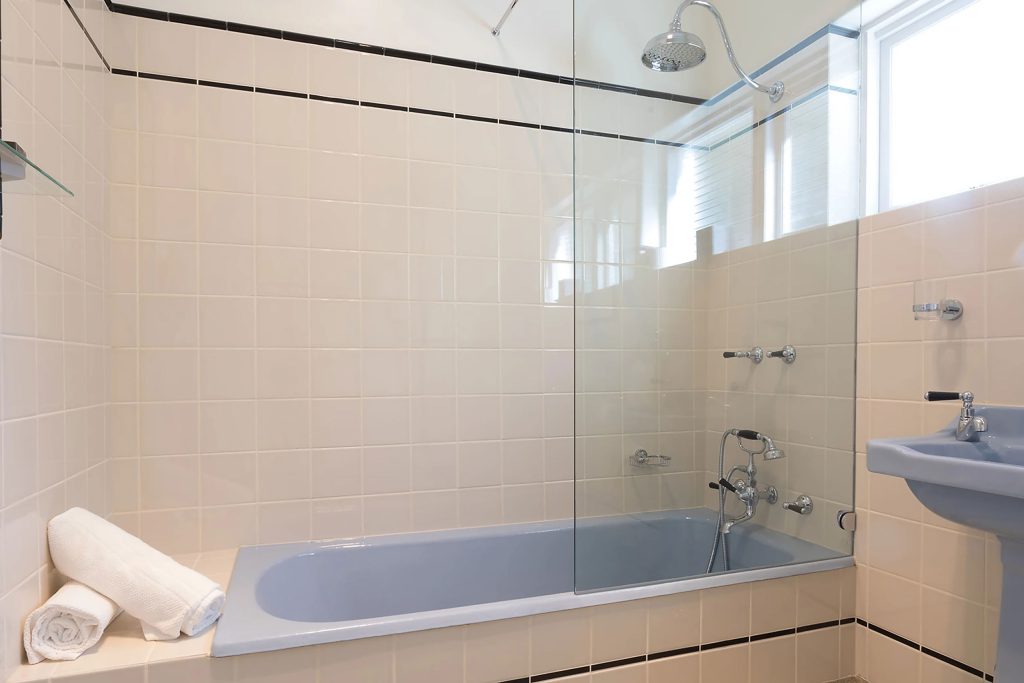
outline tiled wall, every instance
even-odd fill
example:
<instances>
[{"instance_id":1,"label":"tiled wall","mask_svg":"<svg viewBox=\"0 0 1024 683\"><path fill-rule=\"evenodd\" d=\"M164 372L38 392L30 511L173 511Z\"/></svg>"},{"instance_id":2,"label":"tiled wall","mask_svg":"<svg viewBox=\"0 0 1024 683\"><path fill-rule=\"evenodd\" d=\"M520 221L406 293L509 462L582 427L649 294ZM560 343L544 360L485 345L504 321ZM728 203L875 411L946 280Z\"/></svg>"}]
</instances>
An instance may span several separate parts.
<instances>
[{"instance_id":1,"label":"tiled wall","mask_svg":"<svg viewBox=\"0 0 1024 683\"><path fill-rule=\"evenodd\" d=\"M137 52L114 56L116 69L212 82L221 86L119 74L111 77L112 122L113 352L112 519L166 550L181 552L258 543L564 518L573 516L572 134L573 86L120 15L114 19L137 36ZM591 124L635 135L658 129L688 104L589 89L584 96L604 113ZM614 141L624 149L656 148L652 143Z\"/></svg>"},{"instance_id":2,"label":"tiled wall","mask_svg":"<svg viewBox=\"0 0 1024 683\"><path fill-rule=\"evenodd\" d=\"M998 545L994 537L948 522L922 507L901 479L867 472L864 452L867 439L923 434L942 428L958 414L951 403L928 404L920 399L925 390L972 390L980 404L1023 405L1024 395L1021 386L1024 328L1020 296L1024 288L1024 183L1014 181L863 219L860 249L857 506L860 510L857 542L859 618L991 675L994 666L1001 579ZM873 683L908 683L940 680L979 681L883 635L862 629L858 669ZM915 322L910 310L915 280L947 281L949 295L965 303L964 318L954 322Z\"/></svg>"},{"instance_id":3,"label":"tiled wall","mask_svg":"<svg viewBox=\"0 0 1024 683\"><path fill-rule=\"evenodd\" d=\"M755 429L775 438L787 457L768 462L755 458L760 486L776 485L780 498L779 505L758 504L758 523L847 554L851 548L851 535L836 526L836 512L853 507L854 378L856 295L856 223L845 224L805 231L784 238L706 258L701 263L706 295L701 323L706 329L706 343L701 355L707 369L703 409L706 416L706 431L702 434L704 481L716 481L721 433L730 428ZM796 361L790 365L769 357L756 366L747 359L723 359L723 350L747 350L756 345L773 352L788 344L796 347ZM808 517L785 510L781 504L807 494L816 505ZM726 445L726 472L733 464L746 465L746 455L736 447L735 439L729 438ZM705 504L717 510L718 493L707 489ZM733 504L730 515L743 512Z\"/></svg>"},{"instance_id":4,"label":"tiled wall","mask_svg":"<svg viewBox=\"0 0 1024 683\"><path fill-rule=\"evenodd\" d=\"M0 428L2 435L0 494L0 680L21 661L21 619L52 591L52 569L48 566L44 531L46 520L73 504L107 514L107 392L109 372L108 321L105 298L110 240L104 231L106 142L104 119L105 68L72 14L61 2L0 2L0 62L3 139L18 141L33 159L75 191L75 198L63 197L46 180L35 185L44 195L23 194L34 181L5 182L3 188L3 238L0 242L0 334ZM91 2L82 15L93 21L95 8Z\"/></svg>"},{"instance_id":5,"label":"tiled wall","mask_svg":"<svg viewBox=\"0 0 1024 683\"><path fill-rule=\"evenodd\" d=\"M694 312L696 296L692 258L650 227L665 225L667 205L676 197L684 148L653 146L580 135L576 142L577 200L576 333L575 337L577 514L595 516L698 506L697 481L694 469L695 399ZM629 458L638 449L672 458L659 465L636 466ZM679 134L673 127L658 134ZM584 118L590 110L577 108Z\"/></svg>"}]
</instances>

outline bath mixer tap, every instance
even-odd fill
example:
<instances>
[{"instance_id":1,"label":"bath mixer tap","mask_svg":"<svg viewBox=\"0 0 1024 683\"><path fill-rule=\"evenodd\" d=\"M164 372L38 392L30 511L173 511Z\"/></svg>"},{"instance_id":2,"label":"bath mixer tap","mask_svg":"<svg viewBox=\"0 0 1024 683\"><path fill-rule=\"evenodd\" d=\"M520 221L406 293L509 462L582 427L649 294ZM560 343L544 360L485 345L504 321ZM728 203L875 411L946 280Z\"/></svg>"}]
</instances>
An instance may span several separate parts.
<instances>
[{"instance_id":1,"label":"bath mixer tap","mask_svg":"<svg viewBox=\"0 0 1024 683\"><path fill-rule=\"evenodd\" d=\"M709 487L713 489L724 488L734 494L744 504L745 510L741 517L725 520L722 526L722 533L728 534L733 527L748 521L755 516L758 502L764 500L769 504L775 504L778 500L778 491L773 485L762 489L757 487L756 478L756 468L752 464L749 468L737 466L730 472L730 476L737 471L746 472L750 478L749 481L738 479L734 484L727 478L723 477L717 482L709 482Z\"/></svg>"},{"instance_id":2,"label":"bath mixer tap","mask_svg":"<svg viewBox=\"0 0 1024 683\"><path fill-rule=\"evenodd\" d=\"M718 491L719 500L717 529L707 565L707 573L712 573L720 550L726 571L730 568L729 549L725 539L734 527L755 517L757 504L760 500L764 500L769 504L775 504L778 500L778 492L773 485L761 490L757 487L755 459L759 454L766 462L785 457L785 452L775 444L774 440L768 435L749 429L729 428L722 433L719 448L718 469L719 481L709 483L709 487ZM734 466L725 474L725 446L729 437L735 437L740 449L747 454L747 464L743 466ZM734 519L727 519L725 511L727 491L735 494L744 505L744 514ZM748 448L744 440L760 442L761 446L759 450ZM738 472L743 473L747 479L738 479L734 485L730 479Z\"/></svg>"},{"instance_id":3,"label":"bath mixer tap","mask_svg":"<svg viewBox=\"0 0 1024 683\"><path fill-rule=\"evenodd\" d=\"M929 391L924 396L925 400L930 401L963 400L959 419L956 427L955 438L962 442L975 442L979 440L979 434L988 431L987 421L984 417L976 416L973 404L974 396L972 392L947 392Z\"/></svg>"},{"instance_id":4,"label":"bath mixer tap","mask_svg":"<svg viewBox=\"0 0 1024 683\"><path fill-rule=\"evenodd\" d=\"M778 499L777 489L772 485L764 489L759 489L756 484L756 480L752 476L749 483L741 479L736 482L734 492L745 507L744 513L738 518L726 520L722 527L722 533L727 534L736 526L748 521L753 518L756 513L758 502L763 499L770 504L774 504Z\"/></svg>"}]
</instances>

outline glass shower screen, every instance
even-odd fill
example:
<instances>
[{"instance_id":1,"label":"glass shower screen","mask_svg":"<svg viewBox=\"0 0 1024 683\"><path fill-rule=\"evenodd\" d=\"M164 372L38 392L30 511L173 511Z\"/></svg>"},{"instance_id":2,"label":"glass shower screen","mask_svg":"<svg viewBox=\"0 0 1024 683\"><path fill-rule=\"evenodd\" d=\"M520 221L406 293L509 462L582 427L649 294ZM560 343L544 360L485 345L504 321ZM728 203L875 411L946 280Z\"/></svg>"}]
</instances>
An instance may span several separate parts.
<instances>
[{"instance_id":1,"label":"glass shower screen","mask_svg":"<svg viewBox=\"0 0 1024 683\"><path fill-rule=\"evenodd\" d=\"M857 204L859 195L858 140L858 11L855 18L806 17L787 34L762 35L741 2L722 0L719 8L750 83L729 62L712 12L692 6L682 16L683 30L703 37L707 58L701 66L685 69L700 41L663 36L677 4L575 1L576 64L574 158L575 194L575 440L576 590L583 592L840 557L852 553L852 537L835 519L853 504ZM648 69L641 57L649 40L659 52L662 71ZM779 102L768 92L777 81L785 85Z\"/></svg>"}]
</instances>

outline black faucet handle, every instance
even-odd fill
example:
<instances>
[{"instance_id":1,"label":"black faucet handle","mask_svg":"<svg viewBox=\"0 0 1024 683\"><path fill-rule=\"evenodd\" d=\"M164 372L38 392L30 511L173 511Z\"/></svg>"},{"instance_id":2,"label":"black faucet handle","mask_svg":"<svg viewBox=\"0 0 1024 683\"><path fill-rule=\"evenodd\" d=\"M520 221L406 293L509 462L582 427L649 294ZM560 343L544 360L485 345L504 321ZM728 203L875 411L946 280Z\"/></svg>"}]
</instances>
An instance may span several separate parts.
<instances>
[{"instance_id":1,"label":"black faucet handle","mask_svg":"<svg viewBox=\"0 0 1024 683\"><path fill-rule=\"evenodd\" d=\"M731 492L736 493L737 489L733 484L723 477L717 482L709 482L709 488L713 489L718 490L723 487Z\"/></svg>"},{"instance_id":2,"label":"black faucet handle","mask_svg":"<svg viewBox=\"0 0 1024 683\"><path fill-rule=\"evenodd\" d=\"M924 399L927 401L947 401L960 400L965 396L959 392L929 391L924 394Z\"/></svg>"},{"instance_id":3,"label":"black faucet handle","mask_svg":"<svg viewBox=\"0 0 1024 683\"><path fill-rule=\"evenodd\" d=\"M735 434L738 438L756 441L761 440L761 435L757 431L748 429L738 429Z\"/></svg>"}]
</instances>

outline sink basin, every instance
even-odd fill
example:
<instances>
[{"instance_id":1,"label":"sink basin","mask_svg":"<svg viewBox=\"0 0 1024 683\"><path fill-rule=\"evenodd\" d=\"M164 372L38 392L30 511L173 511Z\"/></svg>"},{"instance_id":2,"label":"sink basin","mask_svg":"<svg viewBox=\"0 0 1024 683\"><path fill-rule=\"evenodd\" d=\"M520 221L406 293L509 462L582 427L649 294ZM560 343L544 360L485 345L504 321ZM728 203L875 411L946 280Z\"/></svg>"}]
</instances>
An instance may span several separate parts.
<instances>
[{"instance_id":1,"label":"sink basin","mask_svg":"<svg viewBox=\"0 0 1024 683\"><path fill-rule=\"evenodd\" d=\"M955 439L956 418L943 430L927 436L872 440L867 445L867 464L870 471L904 478L919 501L935 513L952 521L996 534L1000 541L1004 574L997 667L1000 681L1024 681L1024 649L1019 646L1024 640L1024 408L978 407L975 414L988 420L988 431L980 434L977 442L960 442Z\"/></svg>"}]
</instances>

